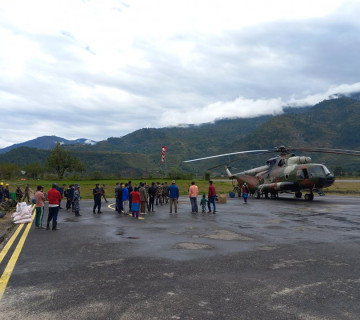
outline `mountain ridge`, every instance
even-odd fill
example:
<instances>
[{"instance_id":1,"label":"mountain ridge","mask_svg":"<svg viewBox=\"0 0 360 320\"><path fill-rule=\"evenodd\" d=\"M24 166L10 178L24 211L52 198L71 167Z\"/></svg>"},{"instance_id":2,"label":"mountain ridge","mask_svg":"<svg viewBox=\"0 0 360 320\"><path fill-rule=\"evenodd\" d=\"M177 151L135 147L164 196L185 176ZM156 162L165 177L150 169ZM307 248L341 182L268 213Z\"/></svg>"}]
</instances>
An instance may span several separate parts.
<instances>
[{"instance_id":1,"label":"mountain ridge","mask_svg":"<svg viewBox=\"0 0 360 320\"><path fill-rule=\"evenodd\" d=\"M63 145L78 144L88 144L93 145L97 143L96 141L90 139L80 138L74 140L70 140L60 137L53 135L49 136L43 136L30 140L20 143L16 144L0 149L0 154L3 154L17 148L22 147L28 147L46 150L53 149L55 146L57 142L59 142Z\"/></svg>"},{"instance_id":2,"label":"mountain ridge","mask_svg":"<svg viewBox=\"0 0 360 320\"><path fill-rule=\"evenodd\" d=\"M288 110L281 115L260 117L247 119L224 119L202 125L183 127L140 129L122 137L111 137L94 145L78 144L74 145L68 144L64 148L83 161L89 172L97 171L115 175L119 173L123 176L134 173L140 176L146 172L160 172L160 166L161 146L166 145L168 149L166 157L167 170L175 170L199 173L222 162L232 161L235 157L227 157L223 160L215 159L185 165L184 160L238 151L258 149L268 149L282 145L293 147L323 147L360 150L360 101L349 98L342 97L335 99L325 100L315 106L302 109ZM51 150L41 150L22 147L0 155L0 162L12 162L24 165L30 162L44 162ZM355 171L360 167L359 159L336 156L313 155L313 160L320 162L326 162L332 167L343 166ZM263 164L266 159L258 155L242 160L241 164L243 169Z\"/></svg>"}]
</instances>

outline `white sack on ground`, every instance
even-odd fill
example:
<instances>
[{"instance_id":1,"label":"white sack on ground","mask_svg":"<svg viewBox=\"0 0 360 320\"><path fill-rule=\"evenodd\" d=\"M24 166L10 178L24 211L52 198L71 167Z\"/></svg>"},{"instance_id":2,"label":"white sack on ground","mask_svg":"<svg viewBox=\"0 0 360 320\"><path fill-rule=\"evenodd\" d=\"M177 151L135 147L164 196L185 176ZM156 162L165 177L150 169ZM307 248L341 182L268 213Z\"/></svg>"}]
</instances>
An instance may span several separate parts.
<instances>
[{"instance_id":1,"label":"white sack on ground","mask_svg":"<svg viewBox=\"0 0 360 320\"><path fill-rule=\"evenodd\" d=\"M16 210L12 215L13 222L17 224L21 223L25 223L32 222L32 205L27 205L27 203L25 202L20 202L22 203L18 203L16 207Z\"/></svg>"}]
</instances>

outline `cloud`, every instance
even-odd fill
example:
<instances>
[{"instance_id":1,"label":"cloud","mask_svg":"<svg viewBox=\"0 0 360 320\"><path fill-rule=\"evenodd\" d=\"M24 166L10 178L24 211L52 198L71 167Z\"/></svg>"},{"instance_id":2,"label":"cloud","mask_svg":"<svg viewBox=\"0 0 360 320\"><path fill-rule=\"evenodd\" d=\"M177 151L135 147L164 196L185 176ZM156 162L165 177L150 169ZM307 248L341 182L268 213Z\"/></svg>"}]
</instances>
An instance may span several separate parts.
<instances>
[{"instance_id":1,"label":"cloud","mask_svg":"<svg viewBox=\"0 0 360 320\"><path fill-rule=\"evenodd\" d=\"M314 104L335 94L359 91L359 61L358 56L360 23L358 22L359 2L343 0L313 1L268 1L202 0L196 1L134 0L128 3L123 1L78 0L46 1L2 0L0 5L0 125L2 129L0 148L44 135L56 135L71 139L81 137L98 140L113 136L120 136L144 127L153 127L206 122L225 117L252 117L264 114L280 114L284 106L295 107Z\"/></svg>"}]
</instances>

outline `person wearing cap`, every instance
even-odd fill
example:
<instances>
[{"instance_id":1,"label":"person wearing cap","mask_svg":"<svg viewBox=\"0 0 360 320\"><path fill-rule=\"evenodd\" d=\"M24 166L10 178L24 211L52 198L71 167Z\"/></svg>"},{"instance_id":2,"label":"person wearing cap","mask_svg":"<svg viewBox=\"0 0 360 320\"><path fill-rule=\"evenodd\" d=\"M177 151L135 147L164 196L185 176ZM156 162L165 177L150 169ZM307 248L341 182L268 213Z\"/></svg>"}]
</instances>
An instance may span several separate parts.
<instances>
[{"instance_id":1,"label":"person wearing cap","mask_svg":"<svg viewBox=\"0 0 360 320\"><path fill-rule=\"evenodd\" d=\"M39 229L43 229L42 225L42 221L44 214L44 207L45 197L43 192L43 188L40 184L38 187L37 185L37 190L35 194L35 204L36 210L35 223L35 227Z\"/></svg>"},{"instance_id":2,"label":"person wearing cap","mask_svg":"<svg viewBox=\"0 0 360 320\"><path fill-rule=\"evenodd\" d=\"M101 210L101 193L98 182L95 186L94 190L93 188L94 205L93 209L93 213L94 215L97 207L98 212L96 213L100 214L102 213Z\"/></svg>"},{"instance_id":3,"label":"person wearing cap","mask_svg":"<svg viewBox=\"0 0 360 320\"><path fill-rule=\"evenodd\" d=\"M106 202L108 202L107 198L106 200L105 189L105 184L101 184L103 185L100 187L101 194L105 201Z\"/></svg>"},{"instance_id":4,"label":"person wearing cap","mask_svg":"<svg viewBox=\"0 0 360 320\"><path fill-rule=\"evenodd\" d=\"M176 184L175 185L175 180L172 180L172 184L169 187L170 209L170 214L172 214L172 208L174 204L175 213L177 213L177 209L178 209L177 205L179 196L179 190Z\"/></svg>"},{"instance_id":5,"label":"person wearing cap","mask_svg":"<svg viewBox=\"0 0 360 320\"><path fill-rule=\"evenodd\" d=\"M9 185L10 184L6 183L4 191L4 201L6 201L10 199L10 194Z\"/></svg>"},{"instance_id":6,"label":"person wearing cap","mask_svg":"<svg viewBox=\"0 0 360 320\"><path fill-rule=\"evenodd\" d=\"M53 231L58 230L57 225L57 219L59 208L59 204L61 199L61 195L59 191L55 188L57 188L57 183L53 183L51 189L47 192L48 196L49 206L49 210L47 222L47 230L50 230L50 223L52 220L52 229Z\"/></svg>"},{"instance_id":7,"label":"person wearing cap","mask_svg":"<svg viewBox=\"0 0 360 320\"><path fill-rule=\"evenodd\" d=\"M16 198L17 202L21 202L22 196L23 198L23 193L20 186L17 186L17 188L15 192L16 194Z\"/></svg>"},{"instance_id":8,"label":"person wearing cap","mask_svg":"<svg viewBox=\"0 0 360 320\"><path fill-rule=\"evenodd\" d=\"M0 184L0 203L2 203L4 199L3 200L4 196L4 192L3 183L2 181Z\"/></svg>"},{"instance_id":9,"label":"person wearing cap","mask_svg":"<svg viewBox=\"0 0 360 320\"><path fill-rule=\"evenodd\" d=\"M73 198L74 206L75 216L81 216L80 212L80 186L77 184L76 184Z\"/></svg>"},{"instance_id":10,"label":"person wearing cap","mask_svg":"<svg viewBox=\"0 0 360 320\"><path fill-rule=\"evenodd\" d=\"M26 184L24 192L24 197L22 201L23 201L24 203L26 198L27 200L26 202L30 202L30 196L29 192L30 192L29 184Z\"/></svg>"}]
</instances>

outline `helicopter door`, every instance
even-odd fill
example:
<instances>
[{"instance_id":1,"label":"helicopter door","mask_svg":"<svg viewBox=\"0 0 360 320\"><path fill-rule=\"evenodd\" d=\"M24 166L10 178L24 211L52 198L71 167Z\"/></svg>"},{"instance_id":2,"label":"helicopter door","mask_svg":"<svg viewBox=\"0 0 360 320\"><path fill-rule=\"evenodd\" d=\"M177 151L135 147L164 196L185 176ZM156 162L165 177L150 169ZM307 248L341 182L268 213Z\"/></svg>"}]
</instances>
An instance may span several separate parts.
<instances>
[{"instance_id":1,"label":"helicopter door","mask_svg":"<svg viewBox=\"0 0 360 320\"><path fill-rule=\"evenodd\" d=\"M307 179L309 178L308 172L306 168L301 169L297 170L297 178L298 180Z\"/></svg>"}]
</instances>

